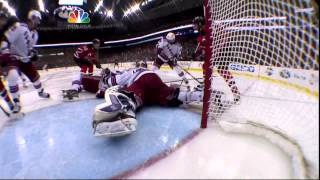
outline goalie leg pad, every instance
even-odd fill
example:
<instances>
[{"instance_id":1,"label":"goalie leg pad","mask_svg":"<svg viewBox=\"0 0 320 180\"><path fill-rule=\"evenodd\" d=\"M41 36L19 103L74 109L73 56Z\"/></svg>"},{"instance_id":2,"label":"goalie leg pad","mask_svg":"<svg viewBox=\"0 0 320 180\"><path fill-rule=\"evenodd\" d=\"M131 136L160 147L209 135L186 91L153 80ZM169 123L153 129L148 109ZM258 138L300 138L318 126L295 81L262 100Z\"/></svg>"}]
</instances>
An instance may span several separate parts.
<instances>
[{"instance_id":1,"label":"goalie leg pad","mask_svg":"<svg viewBox=\"0 0 320 180\"><path fill-rule=\"evenodd\" d=\"M130 134L136 131L137 123L136 119L134 118L129 118L131 117L127 118L111 122L103 122L96 124L96 127L94 127L94 136L114 137L122 136Z\"/></svg>"},{"instance_id":2,"label":"goalie leg pad","mask_svg":"<svg viewBox=\"0 0 320 180\"><path fill-rule=\"evenodd\" d=\"M108 136L110 137L115 136L120 136L130 134L136 130L137 123L135 118L135 114L136 106L132 99L122 93L118 92L115 90L107 90L105 94L105 98L106 102L97 106L94 113L93 120L94 136Z\"/></svg>"}]
</instances>

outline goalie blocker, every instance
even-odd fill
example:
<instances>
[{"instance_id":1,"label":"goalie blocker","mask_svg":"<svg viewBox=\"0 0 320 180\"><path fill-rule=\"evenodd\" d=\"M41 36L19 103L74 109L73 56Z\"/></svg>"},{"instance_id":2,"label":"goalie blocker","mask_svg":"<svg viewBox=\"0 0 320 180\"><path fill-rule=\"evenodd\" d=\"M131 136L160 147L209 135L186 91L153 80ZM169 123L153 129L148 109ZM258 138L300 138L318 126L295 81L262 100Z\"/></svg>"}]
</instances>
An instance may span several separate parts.
<instances>
[{"instance_id":1,"label":"goalie blocker","mask_svg":"<svg viewBox=\"0 0 320 180\"><path fill-rule=\"evenodd\" d=\"M203 91L181 91L179 88L167 86L156 73L151 72L142 75L138 78L130 85L124 88L119 88L119 86L115 86L106 90L105 97L106 102L96 107L93 118L93 129L95 136L104 136L108 137L128 135L136 131L137 126L137 122L135 114L136 110L142 108L143 106L154 105L177 107L185 103L198 102L202 102L203 95Z\"/></svg>"}]
</instances>

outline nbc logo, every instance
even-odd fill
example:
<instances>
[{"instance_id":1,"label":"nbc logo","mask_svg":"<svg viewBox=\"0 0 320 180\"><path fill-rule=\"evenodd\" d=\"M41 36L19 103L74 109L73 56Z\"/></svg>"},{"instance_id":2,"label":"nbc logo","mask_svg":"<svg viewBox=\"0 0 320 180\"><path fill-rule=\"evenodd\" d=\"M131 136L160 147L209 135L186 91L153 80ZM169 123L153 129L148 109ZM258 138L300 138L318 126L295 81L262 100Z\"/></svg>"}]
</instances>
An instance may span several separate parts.
<instances>
[{"instance_id":1,"label":"nbc logo","mask_svg":"<svg viewBox=\"0 0 320 180\"><path fill-rule=\"evenodd\" d=\"M89 13L88 15L88 13L83 11L84 10L75 10L71 12L70 12L68 20L69 23L81 23L86 24L90 23Z\"/></svg>"}]
</instances>

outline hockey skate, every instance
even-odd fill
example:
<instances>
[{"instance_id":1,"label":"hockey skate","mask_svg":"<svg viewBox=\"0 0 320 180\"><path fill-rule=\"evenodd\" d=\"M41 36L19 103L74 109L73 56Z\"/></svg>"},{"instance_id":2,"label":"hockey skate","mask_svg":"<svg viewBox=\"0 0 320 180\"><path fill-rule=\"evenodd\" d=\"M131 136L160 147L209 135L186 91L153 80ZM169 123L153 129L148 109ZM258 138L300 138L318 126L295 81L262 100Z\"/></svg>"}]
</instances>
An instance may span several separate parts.
<instances>
[{"instance_id":1,"label":"hockey skate","mask_svg":"<svg viewBox=\"0 0 320 180\"><path fill-rule=\"evenodd\" d=\"M43 88L40 92L38 92L39 97L44 98L50 98L50 94L45 92L44 92Z\"/></svg>"},{"instance_id":2,"label":"hockey skate","mask_svg":"<svg viewBox=\"0 0 320 180\"><path fill-rule=\"evenodd\" d=\"M68 89L70 90L62 90L63 99L66 100L70 100L68 101L73 100L75 99L73 98L79 98L79 92L77 90L73 89Z\"/></svg>"},{"instance_id":3,"label":"hockey skate","mask_svg":"<svg viewBox=\"0 0 320 180\"><path fill-rule=\"evenodd\" d=\"M15 120L23 118L25 114L21 112L21 107L20 103L16 103L14 104L13 104L9 106L10 110L11 111L8 111L1 106L0 107L0 108L5 114L9 119L11 122L11 120Z\"/></svg>"}]
</instances>

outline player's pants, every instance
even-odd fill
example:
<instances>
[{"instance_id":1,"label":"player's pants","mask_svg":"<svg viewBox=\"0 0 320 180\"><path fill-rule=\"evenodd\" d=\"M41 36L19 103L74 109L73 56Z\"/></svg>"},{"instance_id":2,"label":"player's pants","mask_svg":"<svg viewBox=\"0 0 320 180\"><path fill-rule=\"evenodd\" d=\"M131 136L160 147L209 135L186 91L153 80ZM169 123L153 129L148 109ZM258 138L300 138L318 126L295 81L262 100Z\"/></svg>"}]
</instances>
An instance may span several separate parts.
<instances>
[{"instance_id":1,"label":"player's pants","mask_svg":"<svg viewBox=\"0 0 320 180\"><path fill-rule=\"evenodd\" d=\"M74 57L74 60L77 65L81 68L81 72L82 74L86 74L88 70L88 74L91 75L93 74L93 68L94 70L93 64L88 61L89 60L83 59L79 59Z\"/></svg>"},{"instance_id":2,"label":"player's pants","mask_svg":"<svg viewBox=\"0 0 320 180\"><path fill-rule=\"evenodd\" d=\"M180 90L172 87L169 87L164 83L163 82L157 74L151 73L149 74L145 74L143 75L131 85L129 87L125 88L124 87L124 91L134 93L138 105L152 105L173 106L178 106L182 104L182 102L177 99Z\"/></svg>"},{"instance_id":3,"label":"player's pants","mask_svg":"<svg viewBox=\"0 0 320 180\"><path fill-rule=\"evenodd\" d=\"M42 85L40 80L40 76L36 69L32 63L32 62L25 63L18 61L13 63L15 64L12 67L10 64L9 68L8 75L7 79L10 91L11 94L14 100L15 100L19 99L20 93L19 95L19 90L18 81L20 76L19 75L19 70L28 77L28 79L32 82L34 87L39 93L44 91L43 90Z\"/></svg>"}]
</instances>

